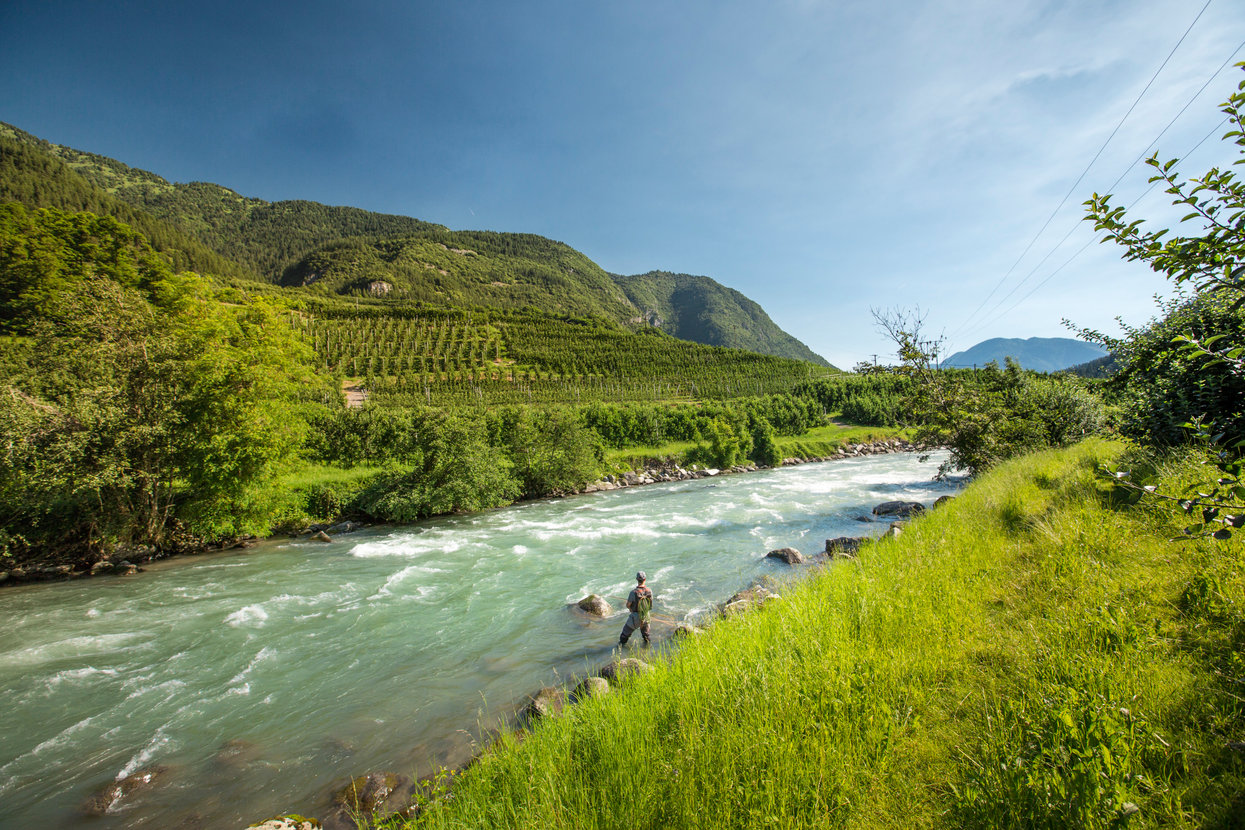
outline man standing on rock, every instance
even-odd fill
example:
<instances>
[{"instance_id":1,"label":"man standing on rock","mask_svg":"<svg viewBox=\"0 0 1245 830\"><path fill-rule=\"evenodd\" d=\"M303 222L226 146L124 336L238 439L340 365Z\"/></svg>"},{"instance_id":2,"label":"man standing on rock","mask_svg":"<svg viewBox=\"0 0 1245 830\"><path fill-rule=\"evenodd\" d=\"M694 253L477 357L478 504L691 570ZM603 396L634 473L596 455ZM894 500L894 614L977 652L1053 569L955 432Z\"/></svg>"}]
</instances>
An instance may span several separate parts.
<instances>
[{"instance_id":1,"label":"man standing on rock","mask_svg":"<svg viewBox=\"0 0 1245 830\"><path fill-rule=\"evenodd\" d=\"M620 646L625 646L634 631L639 628L646 646L651 643L650 634L650 616L653 603L653 595L650 589L645 586L646 574L642 571L636 573L637 585L630 593L626 601L626 606L630 612L620 636Z\"/></svg>"}]
</instances>

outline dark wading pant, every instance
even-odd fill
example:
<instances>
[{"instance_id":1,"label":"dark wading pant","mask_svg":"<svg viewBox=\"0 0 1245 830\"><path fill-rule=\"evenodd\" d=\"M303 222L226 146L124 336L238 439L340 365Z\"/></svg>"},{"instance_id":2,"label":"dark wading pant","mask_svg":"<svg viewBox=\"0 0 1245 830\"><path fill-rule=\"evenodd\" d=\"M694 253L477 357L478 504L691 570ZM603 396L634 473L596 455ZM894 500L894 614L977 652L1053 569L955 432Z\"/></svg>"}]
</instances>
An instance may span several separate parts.
<instances>
[{"instance_id":1,"label":"dark wading pant","mask_svg":"<svg viewBox=\"0 0 1245 830\"><path fill-rule=\"evenodd\" d=\"M645 643L650 643L650 624L647 622L641 623L637 613L631 612L628 617L620 636L620 645L625 645L635 630L639 629L643 637Z\"/></svg>"}]
</instances>

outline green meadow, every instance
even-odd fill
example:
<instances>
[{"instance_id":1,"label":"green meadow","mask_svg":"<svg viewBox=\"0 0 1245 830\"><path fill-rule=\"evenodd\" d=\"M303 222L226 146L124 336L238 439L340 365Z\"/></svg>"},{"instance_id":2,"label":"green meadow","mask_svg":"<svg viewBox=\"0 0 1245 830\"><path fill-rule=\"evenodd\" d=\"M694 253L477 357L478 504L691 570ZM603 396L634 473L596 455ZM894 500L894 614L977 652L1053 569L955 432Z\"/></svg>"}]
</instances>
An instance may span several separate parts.
<instances>
[{"instance_id":1,"label":"green meadow","mask_svg":"<svg viewBox=\"0 0 1245 830\"><path fill-rule=\"evenodd\" d=\"M1122 462L1188 484L1207 474L1192 461L1149 462L1119 443L1093 439L1068 449L1048 451L1009 461L974 481L961 496L908 525L900 537L867 545L858 557L820 570L759 611L718 622L612 693L569 707L529 733L504 735L463 772L441 778L450 797L432 798L420 816L387 826L441 828L835 827L878 828L1240 827L1245 812L1245 723L1241 655L1245 631L1244 547L1239 539L1173 542L1181 527L1167 506L1114 489L1098 467Z\"/></svg>"}]
</instances>

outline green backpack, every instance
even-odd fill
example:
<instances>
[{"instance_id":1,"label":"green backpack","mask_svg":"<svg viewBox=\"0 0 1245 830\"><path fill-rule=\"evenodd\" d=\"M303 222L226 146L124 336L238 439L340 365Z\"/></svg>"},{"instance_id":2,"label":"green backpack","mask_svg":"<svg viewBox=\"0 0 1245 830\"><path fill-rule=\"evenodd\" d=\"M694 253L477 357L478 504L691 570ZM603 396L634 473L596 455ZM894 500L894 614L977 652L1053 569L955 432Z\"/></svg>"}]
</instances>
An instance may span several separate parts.
<instances>
[{"instance_id":1,"label":"green backpack","mask_svg":"<svg viewBox=\"0 0 1245 830\"><path fill-rule=\"evenodd\" d=\"M639 617L640 623L648 623L653 603L652 591L645 587L640 587L635 590L636 595L635 610Z\"/></svg>"}]
</instances>

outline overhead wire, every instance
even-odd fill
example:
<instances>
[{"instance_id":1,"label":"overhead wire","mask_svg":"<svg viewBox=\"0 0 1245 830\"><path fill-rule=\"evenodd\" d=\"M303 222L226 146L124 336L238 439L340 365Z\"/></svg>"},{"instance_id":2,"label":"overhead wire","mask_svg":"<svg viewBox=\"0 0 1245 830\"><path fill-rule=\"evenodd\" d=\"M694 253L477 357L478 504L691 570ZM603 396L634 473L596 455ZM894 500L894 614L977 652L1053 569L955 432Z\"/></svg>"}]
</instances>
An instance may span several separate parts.
<instances>
[{"instance_id":1,"label":"overhead wire","mask_svg":"<svg viewBox=\"0 0 1245 830\"><path fill-rule=\"evenodd\" d=\"M1108 193L1112 192L1135 166L1147 157L1148 153L1206 89L1210 84L1245 46L1245 41L1242 41L1231 54L1211 75L1133 162L1129 164L1116 180L1106 189ZM1078 218L1055 246L1005 295L986 313L990 318L987 322L976 325L971 331L977 331L1014 309L1014 305L1004 314L990 316L1032 278L1038 271L1063 245L1081 225L1083 219ZM1060 266L1059 271L1069 263L1071 259ZM1194 150L1204 142L1205 138L1195 146ZM1033 291L1024 297L1032 296ZM1050 281L1048 277L1042 284ZM1145 193L1150 193L1151 187Z\"/></svg>"},{"instance_id":2,"label":"overhead wire","mask_svg":"<svg viewBox=\"0 0 1245 830\"><path fill-rule=\"evenodd\" d=\"M1065 195L1007 272L1003 275L979 305L951 334L953 336L966 328L994 296L1027 255L1075 191L1153 84L1192 30L1213 0L1206 0L1206 2L1155 72Z\"/></svg>"},{"instance_id":3,"label":"overhead wire","mask_svg":"<svg viewBox=\"0 0 1245 830\"><path fill-rule=\"evenodd\" d=\"M1002 318L1013 311L1046 284L1095 242L1096 238L1091 238L1079 249L1062 264L1010 307L993 319ZM1194 152L1224 126L1230 120L1226 118L1221 121L1189 150L1182 157L1186 157ZM1129 210L1153 191L1163 181L1155 181L1141 194L1126 206L1125 211Z\"/></svg>"}]
</instances>

